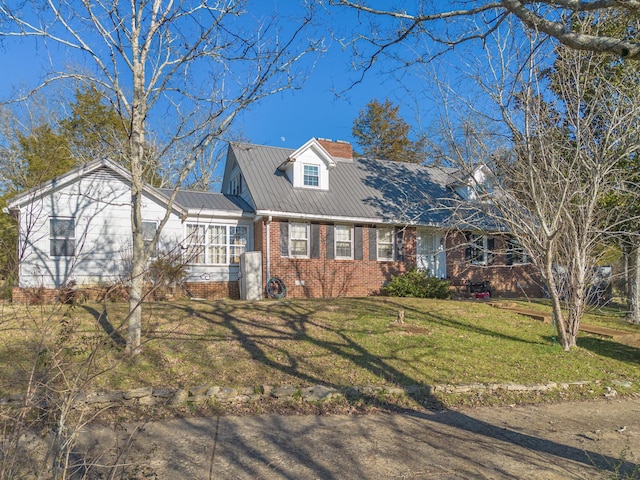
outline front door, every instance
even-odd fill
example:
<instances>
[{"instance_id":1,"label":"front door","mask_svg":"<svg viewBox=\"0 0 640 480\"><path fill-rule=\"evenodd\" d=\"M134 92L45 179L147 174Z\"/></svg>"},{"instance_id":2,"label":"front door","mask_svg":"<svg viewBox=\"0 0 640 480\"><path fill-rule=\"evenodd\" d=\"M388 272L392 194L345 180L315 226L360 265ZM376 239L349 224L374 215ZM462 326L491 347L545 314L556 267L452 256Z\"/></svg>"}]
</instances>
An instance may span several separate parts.
<instances>
[{"instance_id":1,"label":"front door","mask_svg":"<svg viewBox=\"0 0 640 480\"><path fill-rule=\"evenodd\" d=\"M437 232L424 230L420 230L417 234L417 268L422 271L426 271L432 276L438 278L446 278L446 255L444 245L444 237Z\"/></svg>"}]
</instances>

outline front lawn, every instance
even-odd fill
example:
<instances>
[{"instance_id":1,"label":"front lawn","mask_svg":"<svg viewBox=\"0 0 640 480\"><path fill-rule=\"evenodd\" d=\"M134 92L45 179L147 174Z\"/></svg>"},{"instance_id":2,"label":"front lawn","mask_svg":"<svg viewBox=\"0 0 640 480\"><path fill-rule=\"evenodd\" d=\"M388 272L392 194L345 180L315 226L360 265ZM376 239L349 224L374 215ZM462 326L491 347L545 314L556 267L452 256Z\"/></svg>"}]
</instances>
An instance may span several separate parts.
<instances>
[{"instance_id":1,"label":"front lawn","mask_svg":"<svg viewBox=\"0 0 640 480\"><path fill-rule=\"evenodd\" d=\"M631 381L629 392L640 389L640 349L622 346L607 339L580 337L577 348L566 354L554 340L554 327L480 302L373 297L356 299L262 301L254 303L236 301L151 303L143 307L143 353L131 361L124 352L126 304L85 304L73 307L21 307L4 304L0 319L0 396L23 391L34 361L38 372L46 367L74 378L83 366L84 389L127 389L145 386L172 388L211 385L226 387L273 385L309 386L319 384L340 388L351 386L398 386L442 384L499 383L535 384L548 382L599 381L602 387ZM400 309L404 310L404 325L394 324ZM608 321L621 323L613 311Z\"/></svg>"}]
</instances>

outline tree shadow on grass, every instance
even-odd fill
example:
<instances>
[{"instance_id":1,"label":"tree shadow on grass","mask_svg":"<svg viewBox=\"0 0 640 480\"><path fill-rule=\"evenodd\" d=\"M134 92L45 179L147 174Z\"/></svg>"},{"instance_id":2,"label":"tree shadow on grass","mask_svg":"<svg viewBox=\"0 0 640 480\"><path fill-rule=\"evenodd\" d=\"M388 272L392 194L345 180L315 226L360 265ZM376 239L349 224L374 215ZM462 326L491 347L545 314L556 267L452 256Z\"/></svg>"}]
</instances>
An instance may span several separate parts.
<instances>
[{"instance_id":1,"label":"tree shadow on grass","mask_svg":"<svg viewBox=\"0 0 640 480\"><path fill-rule=\"evenodd\" d=\"M82 307L95 318L99 325L118 347L126 347L126 340L114 327L109 320L106 306L103 306L102 312L100 312L96 309L92 307L87 305L83 305Z\"/></svg>"},{"instance_id":2,"label":"tree shadow on grass","mask_svg":"<svg viewBox=\"0 0 640 480\"><path fill-rule=\"evenodd\" d=\"M296 378L306 384L332 387L342 391L353 385L346 385L302 371L295 356L281 350L283 360L276 360L268 353L273 349L270 340L282 340L308 342L314 346L366 370L379 378L390 379L397 385L419 387L415 389L407 389L407 395L424 409L402 407L392 401L379 396L358 395L358 400L394 412L454 428L461 431L493 439L508 445L517 446L558 459L566 459L609 472L621 473L638 471L640 467L633 462L574 447L491 424L462 413L446 409L440 400L430 393L428 386L421 384L389 363L387 359L378 357L338 329L331 329L332 341L316 338L308 332L310 328L327 328L314 320L314 315L326 307L327 303L280 303L274 308L266 303L252 305L256 315L274 315L281 323L260 323L261 334L250 334L245 332L243 326L255 327L257 320L238 315L236 303L211 303L212 311L199 311L189 306L181 306L188 315L196 315L206 321L223 326L250 356L253 361ZM392 317L399 304L392 302L372 302L367 307L377 314ZM451 320L436 316L439 320L451 326L470 327ZM497 334L482 328L471 327L480 333L490 335ZM436 415L427 413L424 408L440 413ZM417 313L426 314L417 308L410 308ZM322 467L317 465L317 473L323 473ZM510 339L520 341L525 340L505 336ZM481 466L483 459L475 459Z\"/></svg>"},{"instance_id":3,"label":"tree shadow on grass","mask_svg":"<svg viewBox=\"0 0 640 480\"><path fill-rule=\"evenodd\" d=\"M607 357L617 360L630 363L640 364L640 348L635 347L623 344L610 339L605 339L594 336L588 336L580 335L577 340L577 345L590 351L600 356Z\"/></svg>"}]
</instances>

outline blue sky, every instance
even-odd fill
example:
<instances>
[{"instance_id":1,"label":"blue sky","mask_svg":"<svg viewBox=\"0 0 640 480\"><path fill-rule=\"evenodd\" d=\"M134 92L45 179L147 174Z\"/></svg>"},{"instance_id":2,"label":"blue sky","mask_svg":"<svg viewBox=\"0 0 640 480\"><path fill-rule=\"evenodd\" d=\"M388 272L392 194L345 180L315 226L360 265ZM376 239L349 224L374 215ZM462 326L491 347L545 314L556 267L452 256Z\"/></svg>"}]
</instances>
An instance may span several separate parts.
<instances>
[{"instance_id":1,"label":"blue sky","mask_svg":"<svg viewBox=\"0 0 640 480\"><path fill-rule=\"evenodd\" d=\"M374 70L359 84L345 92L358 74L350 67L351 57L333 37L328 27L338 36L346 36L351 33L354 22L359 21L354 13L342 9L332 11L322 18L323 24L315 32L324 36L327 50L317 61L302 89L280 93L266 99L243 114L235 125L235 130L245 139L255 143L292 148L297 148L313 136L353 142L351 131L353 120L371 99L390 99L401 106L401 116L410 123L417 123L416 113L411 101L407 101L407 88L417 93L421 87L419 80L406 78L400 83L387 76L381 76ZM37 48L34 42L17 40L0 46L0 56L3 73L0 77L0 101L7 100L18 87L36 85L41 78L43 71L45 48ZM290 0L251 0L248 9L254 16L269 15L277 11L280 17L295 15L297 2ZM423 114L431 108L423 102L420 108ZM343 92L338 97L335 92Z\"/></svg>"}]
</instances>

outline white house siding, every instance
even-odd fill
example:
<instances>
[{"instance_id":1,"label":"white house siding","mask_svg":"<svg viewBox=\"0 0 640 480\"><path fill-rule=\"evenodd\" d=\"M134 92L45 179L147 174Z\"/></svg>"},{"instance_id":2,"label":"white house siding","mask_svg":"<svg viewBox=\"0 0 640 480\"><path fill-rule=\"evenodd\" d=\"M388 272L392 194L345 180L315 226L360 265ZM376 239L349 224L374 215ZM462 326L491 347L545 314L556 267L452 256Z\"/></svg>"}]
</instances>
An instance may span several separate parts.
<instances>
[{"instance_id":1,"label":"white house siding","mask_svg":"<svg viewBox=\"0 0 640 480\"><path fill-rule=\"evenodd\" d=\"M59 288L67 282L73 281L78 285L110 285L126 280L130 268L131 250L131 202L129 181L110 169L103 168L51 189L41 195L39 190L21 202L20 215L20 248L23 253L19 269L19 286L23 288L43 287L48 288ZM248 227L248 240L247 251L252 250L253 232L252 219L225 214L218 216L213 211L204 216L202 210L183 221L177 214L173 213L164 227L157 246L157 252L183 252L189 222L203 225L244 225ZM75 220L75 256L51 256L50 221L52 217ZM187 282L232 282L238 280L238 266L202 264L188 266ZM165 205L155 197L147 194L143 197L142 210L143 222L155 222L158 226L166 211Z\"/></svg>"},{"instance_id":2,"label":"white house siding","mask_svg":"<svg viewBox=\"0 0 640 480\"><path fill-rule=\"evenodd\" d=\"M31 198L31 203L23 204L20 213L20 246L22 253L19 274L19 286L57 288L69 281L74 281L79 285L112 284L126 278L131 250L131 220L130 191L128 181L109 170L102 169L93 172L71 183L49 191L44 196ZM50 221L52 217L75 219L75 256L52 256L50 250ZM143 219L152 221L161 218L165 209L154 200L147 197L144 202ZM179 219L175 216L165 230L164 238L178 238L175 232L182 232Z\"/></svg>"}]
</instances>

